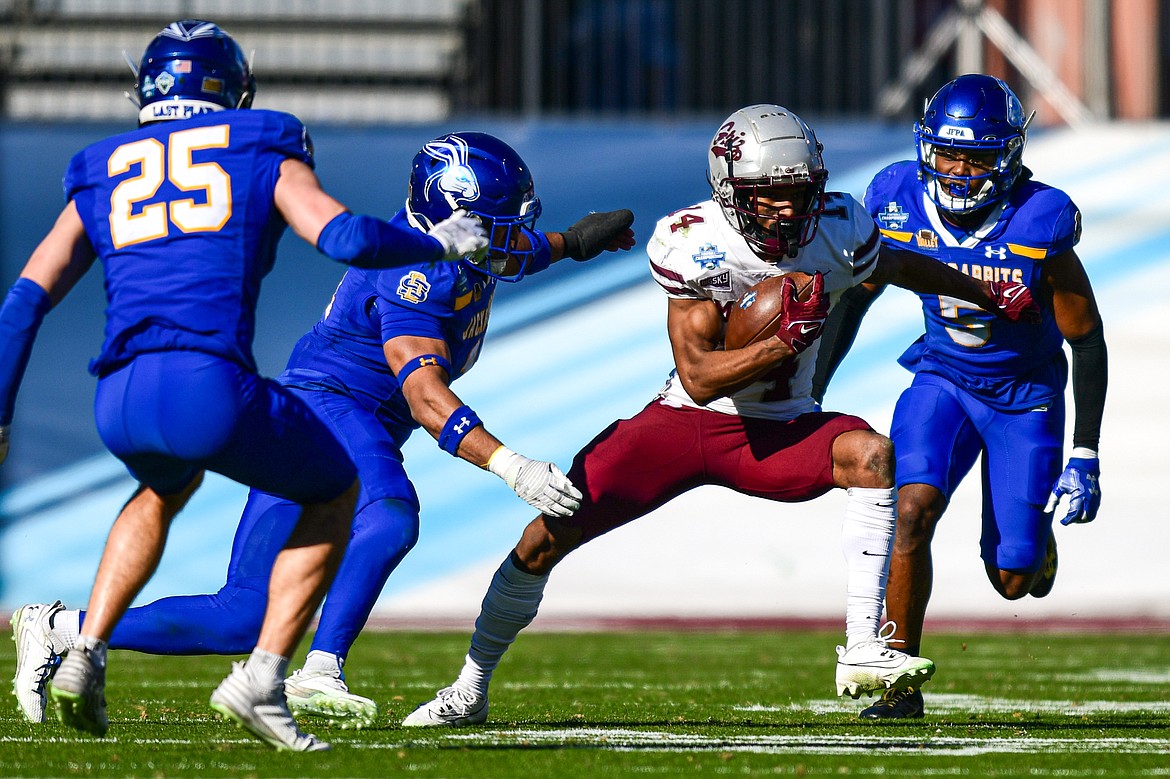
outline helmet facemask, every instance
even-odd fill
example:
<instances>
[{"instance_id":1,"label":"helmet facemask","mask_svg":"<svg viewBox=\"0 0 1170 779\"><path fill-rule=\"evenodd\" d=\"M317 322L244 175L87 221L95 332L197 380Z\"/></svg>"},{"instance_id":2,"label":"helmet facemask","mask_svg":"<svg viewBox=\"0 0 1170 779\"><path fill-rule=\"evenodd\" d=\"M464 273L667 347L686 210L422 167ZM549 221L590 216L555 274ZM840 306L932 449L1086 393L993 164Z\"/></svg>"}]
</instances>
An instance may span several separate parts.
<instances>
[{"instance_id":1,"label":"helmet facemask","mask_svg":"<svg viewBox=\"0 0 1170 779\"><path fill-rule=\"evenodd\" d=\"M478 217L488 234L490 241L487 254L477 261L465 258L461 261L483 274L505 281L518 281L524 274L525 269L535 253L536 245L531 236L542 209L539 199L534 196L522 205L522 213L515 216L495 216L474 211L468 213Z\"/></svg>"},{"instance_id":2,"label":"helmet facemask","mask_svg":"<svg viewBox=\"0 0 1170 779\"><path fill-rule=\"evenodd\" d=\"M785 177L769 177L761 179L724 179L723 186L713 188L715 198L732 224L757 253L776 258L795 257L798 249L809 244L815 237L823 209L825 178L822 174L817 181L802 176L800 181L790 181ZM774 205L776 201L791 202L795 208L792 215L777 216Z\"/></svg>"},{"instance_id":3,"label":"helmet facemask","mask_svg":"<svg viewBox=\"0 0 1170 779\"><path fill-rule=\"evenodd\" d=\"M1019 174L1022 164L1020 160L1023 146L1023 137L1019 136L1000 142L984 145L933 140L929 136L919 134L920 174L928 195L933 202L947 212L961 214L977 211L1006 197ZM938 156L948 157L952 154L969 155L979 160L978 167L984 167L985 158L987 172L970 175L944 174L938 170Z\"/></svg>"}]
</instances>

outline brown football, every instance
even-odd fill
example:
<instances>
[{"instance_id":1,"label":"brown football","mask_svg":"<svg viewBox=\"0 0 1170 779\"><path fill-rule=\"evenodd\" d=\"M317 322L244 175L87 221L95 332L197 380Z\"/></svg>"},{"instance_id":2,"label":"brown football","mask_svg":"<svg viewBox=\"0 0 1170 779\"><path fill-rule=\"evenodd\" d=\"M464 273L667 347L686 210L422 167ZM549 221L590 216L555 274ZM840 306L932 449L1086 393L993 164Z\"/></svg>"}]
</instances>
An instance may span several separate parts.
<instances>
[{"instance_id":1,"label":"brown football","mask_svg":"<svg viewBox=\"0 0 1170 779\"><path fill-rule=\"evenodd\" d=\"M785 275L768 277L749 288L733 305L728 314L724 340L726 350L738 349L773 336L778 329L785 303L780 292L784 278L791 277L796 284L798 301L806 301L811 296L813 275L801 272L793 272Z\"/></svg>"}]
</instances>

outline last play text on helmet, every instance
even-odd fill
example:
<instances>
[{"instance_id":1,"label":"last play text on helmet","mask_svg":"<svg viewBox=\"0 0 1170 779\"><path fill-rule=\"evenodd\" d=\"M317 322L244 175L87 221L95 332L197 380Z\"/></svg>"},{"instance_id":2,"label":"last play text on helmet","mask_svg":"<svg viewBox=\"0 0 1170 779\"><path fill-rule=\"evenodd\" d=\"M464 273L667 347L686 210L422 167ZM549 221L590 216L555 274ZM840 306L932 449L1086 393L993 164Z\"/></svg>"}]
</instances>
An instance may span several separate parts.
<instances>
[{"instance_id":1,"label":"last play text on helmet","mask_svg":"<svg viewBox=\"0 0 1170 779\"><path fill-rule=\"evenodd\" d=\"M828 174L823 162L822 147L811 128L795 114L778 105L762 104L743 108L730 115L721 125L709 146L708 173L714 199L720 204L729 222L758 254L770 258L795 257L798 249L813 241L824 206L824 189ZM797 213L791 218L775 219L761 212L760 197L767 198L772 188L799 187Z\"/></svg>"},{"instance_id":2,"label":"last play text on helmet","mask_svg":"<svg viewBox=\"0 0 1170 779\"><path fill-rule=\"evenodd\" d=\"M524 274L536 249L525 233L533 230L541 211L530 170L518 153L500 139L486 133L458 131L427 142L414 158L409 183L406 207L409 219L420 229L428 230L460 208L479 218L491 240L487 256L477 262L466 258L463 262L483 274L505 281L518 281Z\"/></svg>"},{"instance_id":3,"label":"last play text on helmet","mask_svg":"<svg viewBox=\"0 0 1170 779\"><path fill-rule=\"evenodd\" d=\"M239 45L214 23L198 20L181 20L168 25L148 45L136 69L135 98L140 107L139 124L167 120L184 119L208 112L250 107L256 90L255 81L248 61Z\"/></svg>"},{"instance_id":4,"label":"last play text on helmet","mask_svg":"<svg viewBox=\"0 0 1170 779\"><path fill-rule=\"evenodd\" d=\"M1034 114L1025 116L1021 102L1007 84L998 78L981 74L967 74L948 82L927 101L923 116L914 128L918 149L919 176L928 196L942 210L956 214L968 214L1006 199L1023 170L1022 155L1026 139L1026 130ZM965 176L941 175L937 168L937 156L949 153L986 155L991 171Z\"/></svg>"}]
</instances>

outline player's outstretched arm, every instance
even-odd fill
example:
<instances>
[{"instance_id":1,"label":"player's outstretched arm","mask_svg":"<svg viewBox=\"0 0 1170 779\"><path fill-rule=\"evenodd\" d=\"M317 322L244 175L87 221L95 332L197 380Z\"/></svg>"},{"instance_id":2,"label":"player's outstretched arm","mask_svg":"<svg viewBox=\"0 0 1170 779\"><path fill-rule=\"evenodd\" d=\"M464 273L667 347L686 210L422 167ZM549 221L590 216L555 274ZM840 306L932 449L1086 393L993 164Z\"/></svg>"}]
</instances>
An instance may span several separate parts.
<instances>
[{"instance_id":1,"label":"player's outstretched arm","mask_svg":"<svg viewBox=\"0 0 1170 779\"><path fill-rule=\"evenodd\" d=\"M75 206L72 200L61 213L50 231L34 251L18 279L8 292L0 309L0 463L6 459L9 448L9 430L12 420L16 396L26 370L32 347L44 317L53 305L61 301L93 264L95 255Z\"/></svg>"},{"instance_id":2,"label":"player's outstretched arm","mask_svg":"<svg viewBox=\"0 0 1170 779\"><path fill-rule=\"evenodd\" d=\"M1054 512L1062 498L1068 497L1067 509L1061 521L1063 525L1086 523L1095 520L1101 502L1099 448L1100 430L1108 383L1108 358L1102 323L1090 282L1081 262L1073 250L1048 260L1044 266L1047 282L1052 291L1053 312L1059 329L1070 345L1072 354L1072 386L1075 409L1071 456L1052 491L1045 511Z\"/></svg>"},{"instance_id":3,"label":"player's outstretched arm","mask_svg":"<svg viewBox=\"0 0 1170 779\"><path fill-rule=\"evenodd\" d=\"M298 160L286 159L281 165L281 174L275 189L274 198L278 210L296 234L334 260L359 267L382 268L444 260L455 260L487 251L488 238L478 220L459 211L426 233L370 216L353 214L342 204L324 191L311 167Z\"/></svg>"},{"instance_id":4,"label":"player's outstretched arm","mask_svg":"<svg viewBox=\"0 0 1170 779\"><path fill-rule=\"evenodd\" d=\"M1041 312L1026 284L1007 282L986 282L972 278L941 262L910 251L897 249L883 245L877 266L867 281L878 284L888 283L919 293L949 296L975 304L987 311L1007 320L1035 323L1040 322Z\"/></svg>"},{"instance_id":5,"label":"player's outstretched arm","mask_svg":"<svg viewBox=\"0 0 1170 779\"><path fill-rule=\"evenodd\" d=\"M581 495L555 463L530 459L509 449L487 430L475 412L449 389L450 366L446 343L437 339L401 336L387 342L384 346L387 363L395 374L415 420L449 453L497 475L522 499L544 514L557 517L569 517L580 505Z\"/></svg>"}]
</instances>

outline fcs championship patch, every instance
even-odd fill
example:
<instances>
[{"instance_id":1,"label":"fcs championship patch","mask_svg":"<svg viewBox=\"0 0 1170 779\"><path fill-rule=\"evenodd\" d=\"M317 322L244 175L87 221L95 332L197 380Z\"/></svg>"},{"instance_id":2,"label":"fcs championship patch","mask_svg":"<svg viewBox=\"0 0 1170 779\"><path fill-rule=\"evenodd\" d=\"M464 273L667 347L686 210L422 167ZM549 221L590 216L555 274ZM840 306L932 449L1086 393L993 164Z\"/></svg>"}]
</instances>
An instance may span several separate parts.
<instances>
[{"instance_id":1,"label":"fcs championship patch","mask_svg":"<svg viewBox=\"0 0 1170 779\"><path fill-rule=\"evenodd\" d=\"M424 274L413 269L401 279L396 292L401 299L414 304L423 303L428 297L431 285Z\"/></svg>"}]
</instances>

